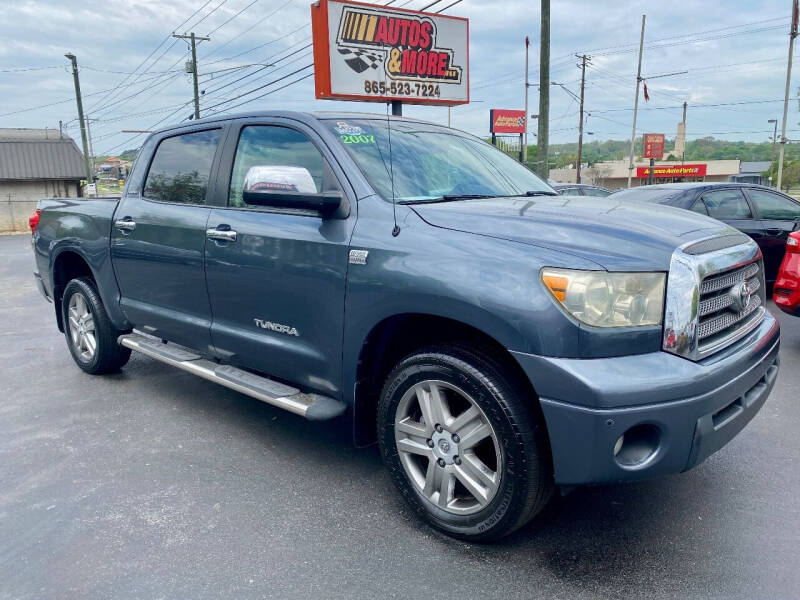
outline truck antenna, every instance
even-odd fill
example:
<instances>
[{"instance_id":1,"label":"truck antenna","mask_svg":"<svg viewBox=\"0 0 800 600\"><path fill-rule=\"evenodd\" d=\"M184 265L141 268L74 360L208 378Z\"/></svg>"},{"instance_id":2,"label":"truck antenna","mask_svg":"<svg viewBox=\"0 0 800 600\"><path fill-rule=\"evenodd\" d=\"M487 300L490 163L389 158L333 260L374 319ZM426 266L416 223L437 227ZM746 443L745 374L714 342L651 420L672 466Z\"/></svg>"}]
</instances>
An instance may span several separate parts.
<instances>
[{"instance_id":1,"label":"truck antenna","mask_svg":"<svg viewBox=\"0 0 800 600\"><path fill-rule=\"evenodd\" d=\"M389 157L390 177L394 226L391 234L396 237L400 234L400 229L397 223L396 210L395 187L394 182L393 165L392 152L391 131L389 111L389 103L387 103L386 108Z\"/></svg>"}]
</instances>

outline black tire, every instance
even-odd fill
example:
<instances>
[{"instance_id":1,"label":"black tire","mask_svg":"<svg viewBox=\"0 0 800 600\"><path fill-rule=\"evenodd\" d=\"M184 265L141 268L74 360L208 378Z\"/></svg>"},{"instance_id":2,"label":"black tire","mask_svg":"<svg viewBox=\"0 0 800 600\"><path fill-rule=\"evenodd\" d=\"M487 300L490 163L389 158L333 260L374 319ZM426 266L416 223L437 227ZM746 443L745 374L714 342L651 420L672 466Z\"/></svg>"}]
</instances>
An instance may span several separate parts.
<instances>
[{"instance_id":1,"label":"black tire","mask_svg":"<svg viewBox=\"0 0 800 600\"><path fill-rule=\"evenodd\" d=\"M88 278L78 278L70 281L65 288L62 300L62 311L65 337L72 356L77 365L84 371L91 374L104 374L117 371L128 362L131 353L130 349L120 346L117 341L118 337L127 332L118 330L114 327L109 318L92 279ZM86 357L73 342L73 325L70 319L69 310L70 302L76 294L80 296L91 314L94 327L95 350L93 355Z\"/></svg>"},{"instance_id":2,"label":"black tire","mask_svg":"<svg viewBox=\"0 0 800 600\"><path fill-rule=\"evenodd\" d=\"M443 346L424 349L409 356L400 362L389 375L382 391L378 408L378 436L383 458L400 492L415 512L429 523L451 536L470 541L492 541L508 534L525 524L544 508L553 493L552 462L543 418L536 401L511 371L484 353L459 346ZM494 431L502 462L496 472L501 476L494 497L472 514L454 514L437 506L411 479L401 460L395 437L395 421L401 401L416 384L435 380L452 385L467 393Z\"/></svg>"}]
</instances>

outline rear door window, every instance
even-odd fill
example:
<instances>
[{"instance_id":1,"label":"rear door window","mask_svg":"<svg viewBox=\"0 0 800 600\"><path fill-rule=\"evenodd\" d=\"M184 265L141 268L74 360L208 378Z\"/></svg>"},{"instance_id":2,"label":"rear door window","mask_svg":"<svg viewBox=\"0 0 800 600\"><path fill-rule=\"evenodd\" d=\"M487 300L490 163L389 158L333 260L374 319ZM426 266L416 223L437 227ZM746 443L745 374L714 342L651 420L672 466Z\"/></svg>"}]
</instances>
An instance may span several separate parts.
<instances>
[{"instance_id":1,"label":"rear door window","mask_svg":"<svg viewBox=\"0 0 800 600\"><path fill-rule=\"evenodd\" d=\"M737 189L724 189L705 192L702 197L709 215L714 218L722 220L751 219L752 215L750 208L741 190Z\"/></svg>"},{"instance_id":2,"label":"rear door window","mask_svg":"<svg viewBox=\"0 0 800 600\"><path fill-rule=\"evenodd\" d=\"M222 130L216 129L174 136L162 140L157 148L148 173L144 189L144 196L148 199L171 203L194 204L205 204L212 166Z\"/></svg>"},{"instance_id":3,"label":"rear door window","mask_svg":"<svg viewBox=\"0 0 800 600\"><path fill-rule=\"evenodd\" d=\"M800 217L800 204L775 193L762 190L752 189L748 189L748 193L755 205L761 218L775 220L791 220Z\"/></svg>"}]
</instances>

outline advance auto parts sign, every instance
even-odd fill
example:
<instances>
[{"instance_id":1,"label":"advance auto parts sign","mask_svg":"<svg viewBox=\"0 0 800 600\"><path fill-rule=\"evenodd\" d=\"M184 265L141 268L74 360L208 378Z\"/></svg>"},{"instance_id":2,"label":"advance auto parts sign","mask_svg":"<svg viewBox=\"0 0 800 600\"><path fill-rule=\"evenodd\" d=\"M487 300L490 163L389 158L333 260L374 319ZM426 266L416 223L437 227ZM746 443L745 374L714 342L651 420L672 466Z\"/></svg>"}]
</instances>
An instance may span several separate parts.
<instances>
[{"instance_id":1,"label":"advance auto parts sign","mask_svg":"<svg viewBox=\"0 0 800 600\"><path fill-rule=\"evenodd\" d=\"M395 99L414 104L455 105L469 102L468 43L468 20L460 18L351 2L321 0L312 6L316 98L321 99L342 99L383 102Z\"/></svg>"}]
</instances>

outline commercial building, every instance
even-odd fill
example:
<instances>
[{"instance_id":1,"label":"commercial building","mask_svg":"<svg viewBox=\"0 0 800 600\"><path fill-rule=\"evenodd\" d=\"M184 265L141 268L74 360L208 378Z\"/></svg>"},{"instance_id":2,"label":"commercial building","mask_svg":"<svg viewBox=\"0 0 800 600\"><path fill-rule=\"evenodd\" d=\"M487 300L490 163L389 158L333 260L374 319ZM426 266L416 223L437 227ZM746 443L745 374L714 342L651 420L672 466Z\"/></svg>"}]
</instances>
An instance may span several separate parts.
<instances>
[{"instance_id":1,"label":"commercial building","mask_svg":"<svg viewBox=\"0 0 800 600\"><path fill-rule=\"evenodd\" d=\"M33 211L39 199L49 197L77 197L81 194L80 183L85 176L84 157L73 140L56 130L44 129L0 129L0 232L27 230L27 219Z\"/></svg>"},{"instance_id":2,"label":"commercial building","mask_svg":"<svg viewBox=\"0 0 800 600\"><path fill-rule=\"evenodd\" d=\"M740 173L732 178L732 181L743 183L751 183L765 185L771 185L770 177L762 175L771 168L771 162L767 161L759 161L751 162L743 161L740 166Z\"/></svg>"},{"instance_id":3,"label":"commercial building","mask_svg":"<svg viewBox=\"0 0 800 600\"><path fill-rule=\"evenodd\" d=\"M706 181L707 182L729 182L740 175L740 160L713 160L711 161L684 162L678 161L659 161L655 164L654 173L655 183ZM581 170L582 183L590 183L610 189L618 189L627 187L629 160L619 160L596 163ZM649 161L639 161L634 163L631 186L647 185L650 175ZM563 168L550 170L550 178L559 183L576 183L576 168Z\"/></svg>"}]
</instances>

